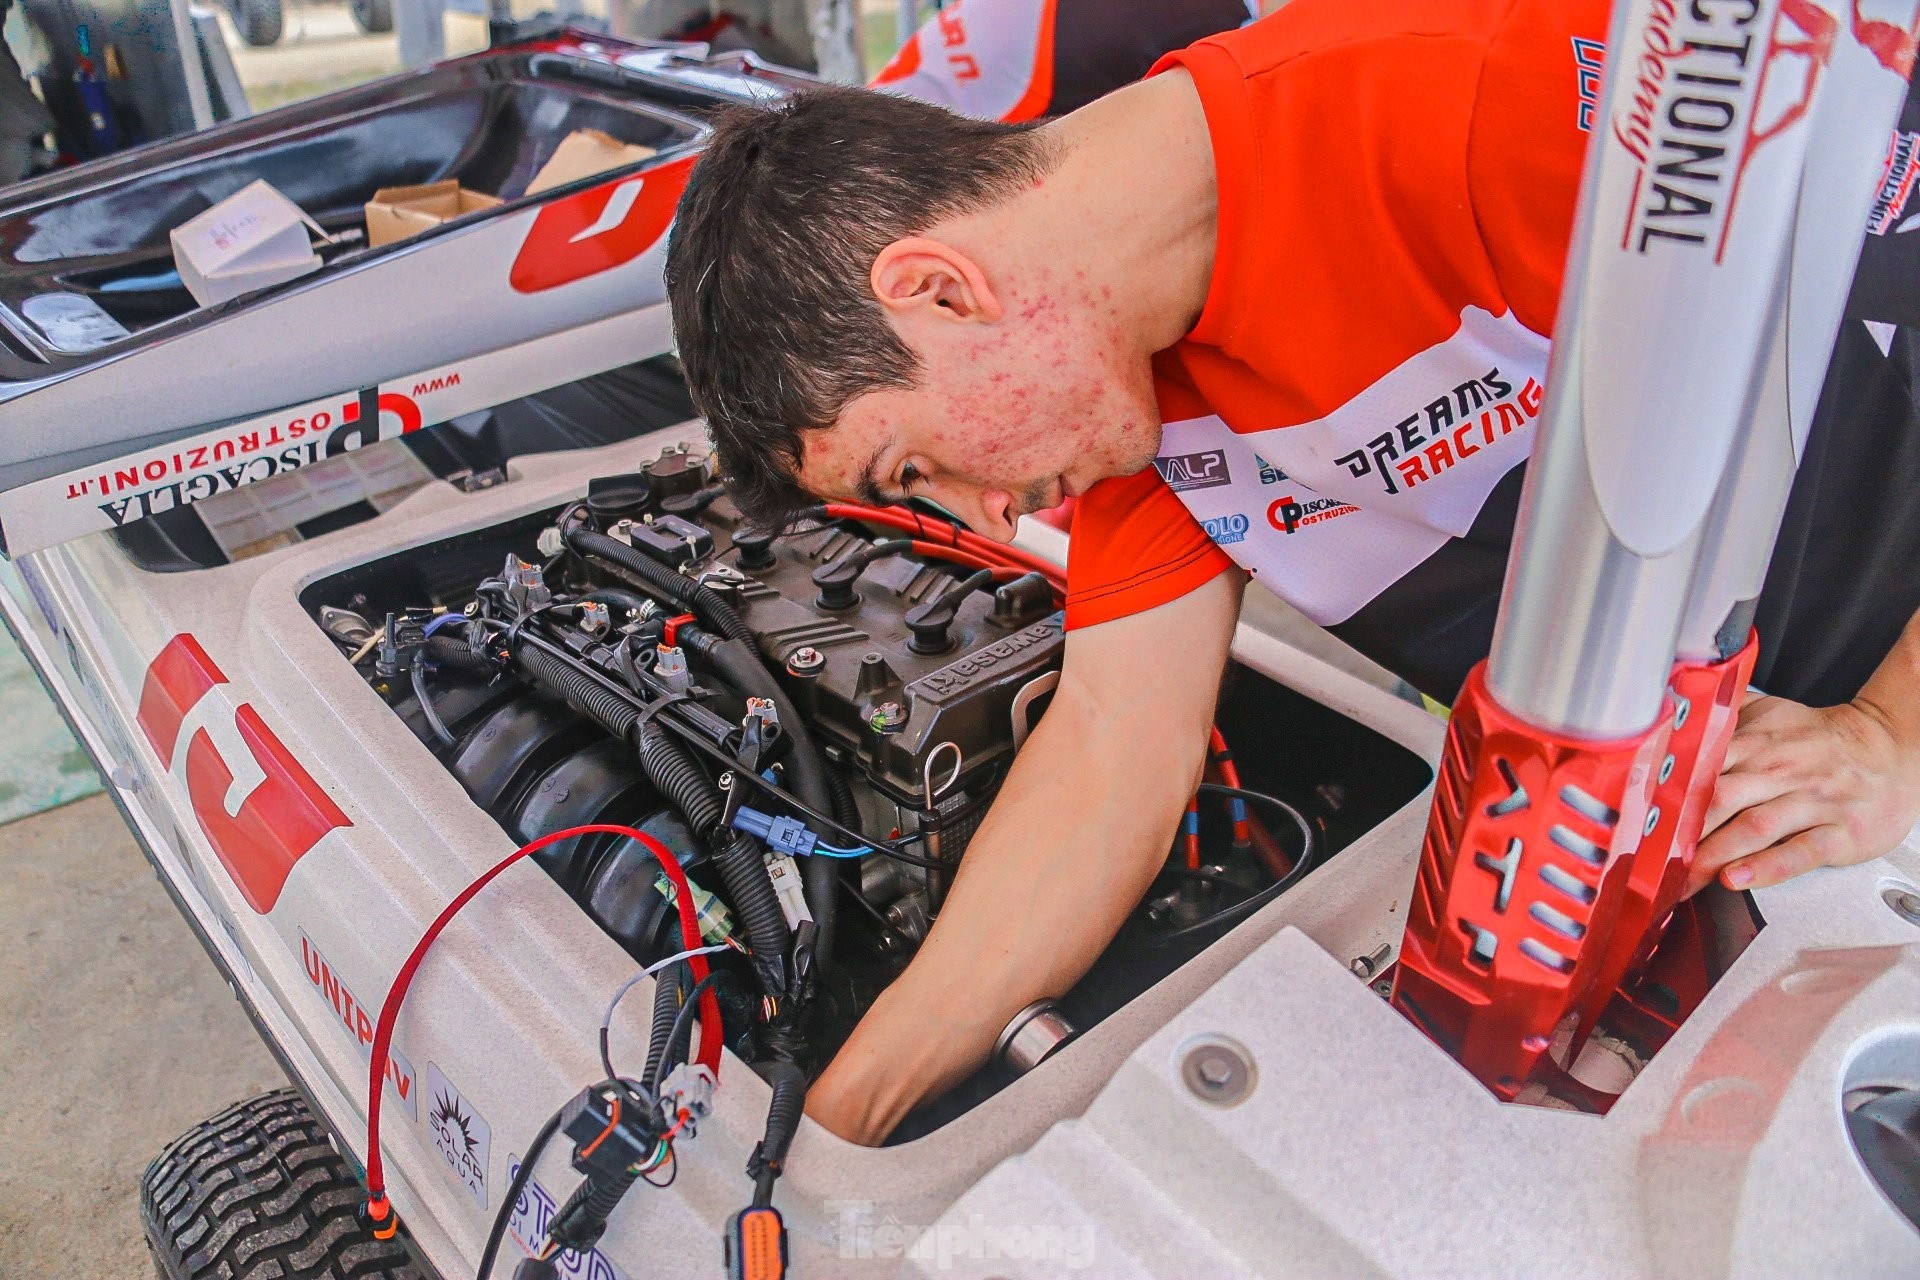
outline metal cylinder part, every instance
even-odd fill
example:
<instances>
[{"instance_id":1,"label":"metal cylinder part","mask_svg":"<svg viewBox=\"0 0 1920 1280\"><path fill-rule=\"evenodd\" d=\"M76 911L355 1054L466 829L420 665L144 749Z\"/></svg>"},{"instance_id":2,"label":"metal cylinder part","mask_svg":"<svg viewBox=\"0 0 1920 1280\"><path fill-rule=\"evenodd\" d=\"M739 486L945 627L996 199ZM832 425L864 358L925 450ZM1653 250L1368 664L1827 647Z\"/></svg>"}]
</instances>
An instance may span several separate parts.
<instances>
[{"instance_id":1,"label":"metal cylinder part","mask_svg":"<svg viewBox=\"0 0 1920 1280\"><path fill-rule=\"evenodd\" d=\"M993 1059L1013 1075L1024 1075L1075 1036L1078 1030L1059 1012L1057 1002L1049 997L1028 1004L1012 1018L997 1038L993 1052Z\"/></svg>"}]
</instances>

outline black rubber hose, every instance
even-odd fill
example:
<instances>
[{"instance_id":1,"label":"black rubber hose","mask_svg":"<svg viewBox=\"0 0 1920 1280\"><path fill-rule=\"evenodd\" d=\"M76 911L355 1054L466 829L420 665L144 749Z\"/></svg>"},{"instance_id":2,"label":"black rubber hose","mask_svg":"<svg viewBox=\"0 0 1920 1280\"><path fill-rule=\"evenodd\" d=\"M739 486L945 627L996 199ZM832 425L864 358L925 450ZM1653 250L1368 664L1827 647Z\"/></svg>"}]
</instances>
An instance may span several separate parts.
<instances>
[{"instance_id":1,"label":"black rubber hose","mask_svg":"<svg viewBox=\"0 0 1920 1280\"><path fill-rule=\"evenodd\" d=\"M442 745L450 747L454 745L455 739L437 712L432 700L430 691L426 683L424 663L416 662L412 665L410 677L411 683L418 705L429 728L435 737Z\"/></svg>"},{"instance_id":2,"label":"black rubber hose","mask_svg":"<svg viewBox=\"0 0 1920 1280\"><path fill-rule=\"evenodd\" d=\"M794 704L760 659L751 642L727 640L711 646L704 654L721 676L747 695L770 699L793 746L790 761L792 790L805 802L816 809L833 810L839 818L831 781L832 775L819 748ZM831 965L837 908L837 881L840 869L833 858L811 856L802 860L802 881L809 911L813 916L816 932L813 944L815 970L822 973Z\"/></svg>"},{"instance_id":3,"label":"black rubber hose","mask_svg":"<svg viewBox=\"0 0 1920 1280\"><path fill-rule=\"evenodd\" d=\"M697 836L710 845L738 923L752 948L754 968L768 992L782 996L787 988L785 957L790 934L757 842L742 833L721 830L723 807L719 794L682 747L653 719L640 727L637 744L643 767L656 789L673 800Z\"/></svg>"},{"instance_id":4,"label":"black rubber hose","mask_svg":"<svg viewBox=\"0 0 1920 1280\"><path fill-rule=\"evenodd\" d=\"M753 634L736 610L712 590L679 575L625 543L585 528L577 528L566 534L569 545L578 553L601 561L613 567L645 589L654 592L690 611L703 623L731 638L751 642Z\"/></svg>"},{"instance_id":5,"label":"black rubber hose","mask_svg":"<svg viewBox=\"0 0 1920 1280\"><path fill-rule=\"evenodd\" d=\"M785 954L792 937L757 840L747 834L735 831L717 843L712 858L725 885L736 920L749 942L752 964L766 991L777 996L786 994L788 984Z\"/></svg>"},{"instance_id":6,"label":"black rubber hose","mask_svg":"<svg viewBox=\"0 0 1920 1280\"><path fill-rule=\"evenodd\" d=\"M562 661L531 645L520 645L514 655L516 663L535 683L552 695L563 699L616 737L624 740L630 736L639 714L627 700L607 689Z\"/></svg>"},{"instance_id":7,"label":"black rubber hose","mask_svg":"<svg viewBox=\"0 0 1920 1280\"><path fill-rule=\"evenodd\" d=\"M562 1248L584 1255L590 1251L604 1234L611 1214L640 1175L629 1167L609 1178L599 1179L590 1176L579 1185L556 1215L548 1232L548 1239Z\"/></svg>"},{"instance_id":8,"label":"black rubber hose","mask_svg":"<svg viewBox=\"0 0 1920 1280\"><path fill-rule=\"evenodd\" d=\"M844 776L836 771L828 770L827 779L832 798L832 815L843 825L855 830L859 828L860 814L850 786Z\"/></svg>"},{"instance_id":9,"label":"black rubber hose","mask_svg":"<svg viewBox=\"0 0 1920 1280\"><path fill-rule=\"evenodd\" d=\"M755 1205L760 1208L771 1202L772 1185L783 1169L785 1159L802 1117L807 1090L807 1079L800 1067L790 1059L776 1058L756 1066L756 1070L770 1084L772 1094L763 1138L751 1157L747 1171L756 1181Z\"/></svg>"},{"instance_id":10,"label":"black rubber hose","mask_svg":"<svg viewBox=\"0 0 1920 1280\"><path fill-rule=\"evenodd\" d=\"M671 1029L682 1004L689 970L687 964L683 961L656 975L656 981L648 1053L641 1080L655 1079L659 1073L659 1065L665 1054Z\"/></svg>"},{"instance_id":11,"label":"black rubber hose","mask_svg":"<svg viewBox=\"0 0 1920 1280\"><path fill-rule=\"evenodd\" d=\"M722 834L719 830L724 807L719 794L694 761L660 724L657 718L647 722L640 728L636 741L643 768L653 786L675 804L696 836L703 842L717 843Z\"/></svg>"},{"instance_id":12,"label":"black rubber hose","mask_svg":"<svg viewBox=\"0 0 1920 1280\"><path fill-rule=\"evenodd\" d=\"M476 675L492 675L499 669L487 656L474 653L465 641L448 636L435 635L426 639L423 650L432 665Z\"/></svg>"}]
</instances>

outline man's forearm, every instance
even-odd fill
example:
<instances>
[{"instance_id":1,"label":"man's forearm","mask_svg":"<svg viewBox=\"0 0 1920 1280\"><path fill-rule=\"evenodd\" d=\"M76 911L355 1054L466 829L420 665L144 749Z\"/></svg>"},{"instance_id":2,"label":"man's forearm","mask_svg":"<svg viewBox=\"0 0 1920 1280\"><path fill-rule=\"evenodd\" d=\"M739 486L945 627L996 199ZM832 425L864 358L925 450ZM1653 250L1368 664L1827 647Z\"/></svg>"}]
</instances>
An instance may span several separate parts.
<instances>
[{"instance_id":1,"label":"man's forearm","mask_svg":"<svg viewBox=\"0 0 1920 1280\"><path fill-rule=\"evenodd\" d=\"M1179 769L1137 763L1158 753L1139 751L1140 735L1174 733L1174 726L1138 724L1059 698L1023 750L989 816L970 845L936 925L906 973L888 988L835 1059L816 1096L834 1100L834 1115L816 1116L854 1141L879 1141L923 1098L941 1091L981 1065L1006 1022L1031 1000L1064 992L1096 959L1163 863L1182 809L1204 763L1204 723L1186 728L1192 745Z\"/></svg>"}]
</instances>

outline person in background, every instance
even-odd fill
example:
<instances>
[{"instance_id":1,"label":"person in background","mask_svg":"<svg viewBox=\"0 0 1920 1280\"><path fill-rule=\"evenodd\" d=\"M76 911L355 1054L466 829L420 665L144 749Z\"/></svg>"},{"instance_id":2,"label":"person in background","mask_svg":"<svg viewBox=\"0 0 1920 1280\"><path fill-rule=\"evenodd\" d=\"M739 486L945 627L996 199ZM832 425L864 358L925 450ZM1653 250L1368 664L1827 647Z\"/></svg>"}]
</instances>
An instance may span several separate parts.
<instances>
[{"instance_id":1,"label":"person in background","mask_svg":"<svg viewBox=\"0 0 1920 1280\"><path fill-rule=\"evenodd\" d=\"M871 88L928 102L969 116L1011 123L1064 115L1143 77L1162 55L1206 37L1236 28L1285 2L1271 0L1262 8L1256 0L953 0L929 18L872 80Z\"/></svg>"}]
</instances>

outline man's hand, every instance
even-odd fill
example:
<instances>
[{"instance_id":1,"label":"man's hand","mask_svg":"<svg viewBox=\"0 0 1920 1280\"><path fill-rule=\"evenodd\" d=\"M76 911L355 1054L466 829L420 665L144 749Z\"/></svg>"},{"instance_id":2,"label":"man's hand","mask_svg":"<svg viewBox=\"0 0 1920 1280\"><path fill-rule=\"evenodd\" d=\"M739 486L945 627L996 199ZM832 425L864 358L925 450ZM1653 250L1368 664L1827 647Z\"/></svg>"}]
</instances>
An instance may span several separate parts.
<instances>
[{"instance_id":1,"label":"man's hand","mask_svg":"<svg viewBox=\"0 0 1920 1280\"><path fill-rule=\"evenodd\" d=\"M1816 867L1852 865L1883 855L1901 842L1920 816L1920 747L1901 720L1866 698L1831 707L1811 708L1785 699L1754 694L1745 702L1706 822L1694 864L1690 893L1718 875L1730 889L1765 888Z\"/></svg>"},{"instance_id":2,"label":"man's hand","mask_svg":"<svg viewBox=\"0 0 1920 1280\"><path fill-rule=\"evenodd\" d=\"M842 1138L871 1145L880 1142L918 1102L953 1085L985 1061L1000 1030L1017 1011L1039 997L1063 995L1099 956L1163 865L1182 811L1203 771L1208 729L1245 579L1230 572L1159 608L1070 633L1060 682L1049 709L1018 757L994 805L966 851L934 929L904 974L884 991L808 1094L806 1114Z\"/></svg>"}]
</instances>

